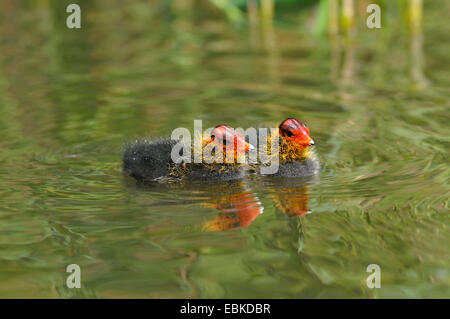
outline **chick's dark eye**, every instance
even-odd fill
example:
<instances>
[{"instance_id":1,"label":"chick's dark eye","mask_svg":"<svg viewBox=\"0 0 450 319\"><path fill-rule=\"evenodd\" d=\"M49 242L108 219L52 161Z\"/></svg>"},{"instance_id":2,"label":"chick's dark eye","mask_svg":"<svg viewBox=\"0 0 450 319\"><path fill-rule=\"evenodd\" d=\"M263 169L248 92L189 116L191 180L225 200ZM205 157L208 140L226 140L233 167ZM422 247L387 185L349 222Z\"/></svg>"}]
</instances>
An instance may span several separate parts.
<instances>
[{"instance_id":1,"label":"chick's dark eye","mask_svg":"<svg viewBox=\"0 0 450 319\"><path fill-rule=\"evenodd\" d=\"M290 131L286 131L286 135L289 137L292 137L294 134Z\"/></svg>"}]
</instances>

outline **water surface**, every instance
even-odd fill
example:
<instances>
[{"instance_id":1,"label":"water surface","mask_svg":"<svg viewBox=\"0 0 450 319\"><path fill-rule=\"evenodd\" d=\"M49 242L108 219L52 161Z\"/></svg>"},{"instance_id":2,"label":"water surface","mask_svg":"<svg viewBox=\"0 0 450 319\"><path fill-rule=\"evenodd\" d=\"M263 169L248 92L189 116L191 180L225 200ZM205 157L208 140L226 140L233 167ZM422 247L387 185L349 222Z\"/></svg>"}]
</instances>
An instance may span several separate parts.
<instances>
[{"instance_id":1,"label":"water surface","mask_svg":"<svg viewBox=\"0 0 450 319\"><path fill-rule=\"evenodd\" d=\"M320 297L385 298L450 297L449 216L449 87L447 1L426 2L423 35L404 32L394 12L387 17L388 27L381 30L361 30L353 40L337 37L330 39L316 37L306 28L314 11L281 15L273 30L255 30L230 26L223 18L187 7L170 9L146 2L126 3L94 0L82 4L86 16L81 30L65 29L65 1L10 2L1 5L0 35L0 297L231 298L315 298ZM192 128L194 119L202 119L206 128L223 122L235 127L275 126L286 117L297 117L308 124L323 166L321 174L311 181L252 178L240 183L139 185L122 174L121 155L124 142L137 137L167 135L176 127ZM65 267L75 262L82 268L82 289L67 289ZM368 264L379 264L382 272L382 289L369 289L366 284Z\"/></svg>"}]
</instances>

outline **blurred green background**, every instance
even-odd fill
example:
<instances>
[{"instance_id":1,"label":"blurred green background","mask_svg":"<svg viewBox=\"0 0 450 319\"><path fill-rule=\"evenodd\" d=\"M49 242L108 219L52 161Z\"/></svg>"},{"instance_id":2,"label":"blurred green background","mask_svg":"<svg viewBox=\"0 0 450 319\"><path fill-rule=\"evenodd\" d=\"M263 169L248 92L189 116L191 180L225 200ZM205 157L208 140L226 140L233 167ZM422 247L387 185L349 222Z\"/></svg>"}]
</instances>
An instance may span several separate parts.
<instances>
[{"instance_id":1,"label":"blurred green background","mask_svg":"<svg viewBox=\"0 0 450 319\"><path fill-rule=\"evenodd\" d=\"M26 0L0 3L0 297L87 298L224 298L409 298L450 298L449 211L449 52L449 1L389 1L201 0L105 1ZM309 125L323 168L317 179L308 183L253 178L233 185L139 185L121 174L121 153L124 142L140 136L167 135L176 127L192 128L194 119L202 119L206 128L223 122L235 127L276 126L286 117L296 117ZM66 28L66 6L75 2L81 6L82 29ZM81 265L81 289L67 289L65 267L73 263ZM382 29L366 28L366 7L371 3L380 4ZM368 289L366 266L375 263L381 266L381 289Z\"/></svg>"}]
</instances>

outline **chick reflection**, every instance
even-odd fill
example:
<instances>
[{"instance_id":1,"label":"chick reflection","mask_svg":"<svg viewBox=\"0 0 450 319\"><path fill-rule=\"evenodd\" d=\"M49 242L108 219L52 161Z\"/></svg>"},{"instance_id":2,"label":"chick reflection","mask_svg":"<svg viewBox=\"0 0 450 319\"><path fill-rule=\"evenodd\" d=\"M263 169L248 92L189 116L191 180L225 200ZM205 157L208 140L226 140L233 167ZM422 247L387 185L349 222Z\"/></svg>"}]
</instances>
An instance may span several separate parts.
<instances>
[{"instance_id":1,"label":"chick reflection","mask_svg":"<svg viewBox=\"0 0 450 319\"><path fill-rule=\"evenodd\" d=\"M275 205L284 213L289 217L296 216L301 216L307 214L311 212L308 208L308 197L309 199L308 190L308 186L303 186L299 187L295 187L284 190L287 193L281 193L274 196Z\"/></svg>"},{"instance_id":2,"label":"chick reflection","mask_svg":"<svg viewBox=\"0 0 450 319\"><path fill-rule=\"evenodd\" d=\"M245 227L250 226L254 219L260 215L263 211L263 207L256 196L256 195L246 190L241 185L241 188L232 188L233 192L223 193L216 196L209 199L205 206L214 208L220 210L220 214L215 218L207 222L203 226L204 231L222 231L240 227Z\"/></svg>"},{"instance_id":3,"label":"chick reflection","mask_svg":"<svg viewBox=\"0 0 450 319\"><path fill-rule=\"evenodd\" d=\"M308 209L309 191L309 186L305 185L304 182L294 181L290 182L286 182L272 185L273 194L272 196L276 207L280 209L283 213L290 217L296 216L300 216L305 215L312 212Z\"/></svg>"},{"instance_id":4,"label":"chick reflection","mask_svg":"<svg viewBox=\"0 0 450 319\"><path fill-rule=\"evenodd\" d=\"M185 194L188 192L190 199L182 201L187 204L196 203L202 206L216 209L220 212L216 217L199 225L204 231L220 231L227 230L239 227L245 227L250 226L254 219L260 215L263 211L263 207L258 198L255 194L248 190L246 184L242 182L228 182L212 184L208 183L182 183L178 182L172 183L139 182L126 175L124 181L126 185L130 187L155 191L159 194L162 192L169 193L181 191Z\"/></svg>"}]
</instances>

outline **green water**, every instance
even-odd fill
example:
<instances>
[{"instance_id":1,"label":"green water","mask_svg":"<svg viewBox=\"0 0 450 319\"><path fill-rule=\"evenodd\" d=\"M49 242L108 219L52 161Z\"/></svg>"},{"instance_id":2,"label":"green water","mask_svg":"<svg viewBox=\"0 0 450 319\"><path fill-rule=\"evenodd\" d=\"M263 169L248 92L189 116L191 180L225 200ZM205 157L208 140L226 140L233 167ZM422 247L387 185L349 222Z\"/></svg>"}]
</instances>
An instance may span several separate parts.
<instances>
[{"instance_id":1,"label":"green water","mask_svg":"<svg viewBox=\"0 0 450 319\"><path fill-rule=\"evenodd\" d=\"M448 1L432 1L425 4L423 38L406 33L395 11L384 17L385 28L378 30L360 29L354 40L318 38L308 30L314 8L279 15L274 30L231 26L216 12L207 12L187 6L169 8L158 2L80 1L84 17L81 31L65 29L65 1L10 1L0 4L0 297L21 297L230 298L323 298L327 297L376 298L450 297L449 204L450 97ZM202 119L206 128L223 122L235 127L275 126L286 117L296 117L309 125L323 167L319 176L310 182L251 178L238 184L181 184L139 186L121 173L122 143L137 136L168 135L176 127L192 128L194 119ZM66 288L66 266L75 263L81 266L81 289ZM381 266L381 289L369 289L366 284L368 264Z\"/></svg>"}]
</instances>

